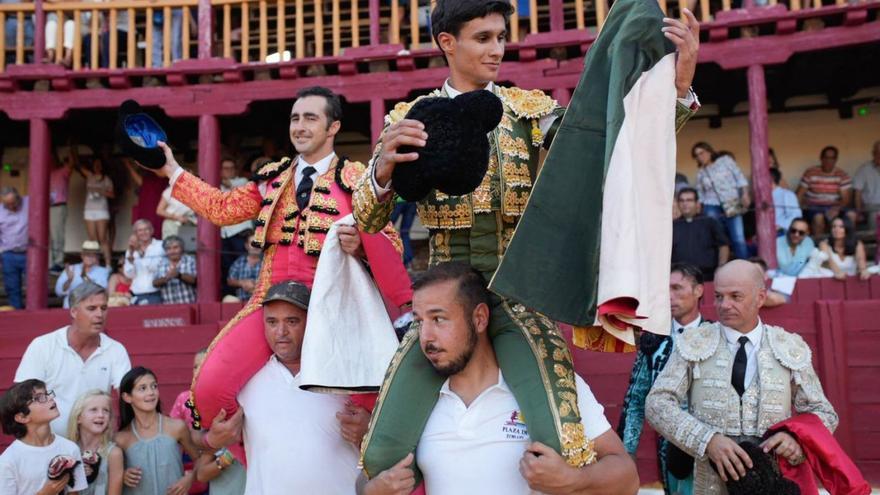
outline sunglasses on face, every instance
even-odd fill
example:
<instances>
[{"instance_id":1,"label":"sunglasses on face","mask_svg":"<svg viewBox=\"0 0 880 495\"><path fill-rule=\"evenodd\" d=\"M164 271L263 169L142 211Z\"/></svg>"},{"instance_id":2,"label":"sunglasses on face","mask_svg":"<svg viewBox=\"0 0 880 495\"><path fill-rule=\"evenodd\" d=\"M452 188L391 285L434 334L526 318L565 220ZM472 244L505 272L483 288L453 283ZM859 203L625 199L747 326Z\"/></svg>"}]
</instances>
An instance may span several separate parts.
<instances>
[{"instance_id":1,"label":"sunglasses on face","mask_svg":"<svg viewBox=\"0 0 880 495\"><path fill-rule=\"evenodd\" d=\"M807 231L793 228L792 228L788 230L789 234L803 236L807 235Z\"/></svg>"}]
</instances>

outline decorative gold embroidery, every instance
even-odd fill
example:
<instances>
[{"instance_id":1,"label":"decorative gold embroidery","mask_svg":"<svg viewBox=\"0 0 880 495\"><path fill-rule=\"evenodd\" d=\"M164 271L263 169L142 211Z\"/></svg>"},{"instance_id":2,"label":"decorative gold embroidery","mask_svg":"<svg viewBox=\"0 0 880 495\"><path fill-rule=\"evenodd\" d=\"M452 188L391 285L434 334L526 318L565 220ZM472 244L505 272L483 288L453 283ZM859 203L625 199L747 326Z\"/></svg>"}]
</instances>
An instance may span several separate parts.
<instances>
[{"instance_id":1,"label":"decorative gold embroidery","mask_svg":"<svg viewBox=\"0 0 880 495\"><path fill-rule=\"evenodd\" d=\"M513 161L504 161L501 168L504 178L506 186L512 186L531 187L532 184L530 172L527 164Z\"/></svg>"},{"instance_id":2,"label":"decorative gold embroidery","mask_svg":"<svg viewBox=\"0 0 880 495\"><path fill-rule=\"evenodd\" d=\"M306 224L307 225L306 229L310 232L317 233L327 233L335 220L334 217L314 212L308 216Z\"/></svg>"},{"instance_id":3,"label":"decorative gold embroidery","mask_svg":"<svg viewBox=\"0 0 880 495\"><path fill-rule=\"evenodd\" d=\"M522 215L525 209L529 196L528 190L520 192L513 190L506 190L504 195L502 208L503 207L504 214L517 216Z\"/></svg>"},{"instance_id":4,"label":"decorative gold embroidery","mask_svg":"<svg viewBox=\"0 0 880 495\"><path fill-rule=\"evenodd\" d=\"M388 224L394 205L393 201L379 202L375 195L371 179L372 171L372 166L367 172L363 174L352 196L352 209L354 217L357 222L360 229L367 233L375 233L381 231Z\"/></svg>"},{"instance_id":5,"label":"decorative gold embroidery","mask_svg":"<svg viewBox=\"0 0 880 495\"><path fill-rule=\"evenodd\" d=\"M325 194L329 194L331 191L332 183L329 177L323 176L319 176L315 181L313 191Z\"/></svg>"},{"instance_id":6,"label":"decorative gold embroidery","mask_svg":"<svg viewBox=\"0 0 880 495\"><path fill-rule=\"evenodd\" d=\"M514 137L504 132L500 132L498 138L500 150L503 155L522 159L523 160L529 160L531 155L527 143L520 137Z\"/></svg>"},{"instance_id":7,"label":"decorative gold embroidery","mask_svg":"<svg viewBox=\"0 0 880 495\"><path fill-rule=\"evenodd\" d=\"M339 214L338 204L336 199L328 195L316 193L312 194L309 207L312 211L325 213L335 215Z\"/></svg>"},{"instance_id":8,"label":"decorative gold embroidery","mask_svg":"<svg viewBox=\"0 0 880 495\"><path fill-rule=\"evenodd\" d=\"M432 204L419 203L417 207L419 216L424 226L430 229L466 229L472 227L472 211L469 204L462 197L463 201L454 205L454 208L446 204L437 206Z\"/></svg>"},{"instance_id":9,"label":"decorative gold embroidery","mask_svg":"<svg viewBox=\"0 0 880 495\"><path fill-rule=\"evenodd\" d=\"M287 188L289 182L292 180L293 172L293 168L285 168L280 175L280 185L275 187L275 182L268 185L264 203L267 203L261 209L255 222L258 229L255 233L254 238L254 243L265 246L267 242L270 229L270 223L274 209L276 208L280 194ZM289 213L290 203L284 211L286 217ZM285 237L283 232L281 238L283 242ZM259 227L265 227L260 230Z\"/></svg>"},{"instance_id":10,"label":"decorative gold embroidery","mask_svg":"<svg viewBox=\"0 0 880 495\"><path fill-rule=\"evenodd\" d=\"M596 462L597 458L593 442L587 439L585 435L582 423L574 423L568 422L562 424L562 454L566 459L569 465L576 467L582 467Z\"/></svg>"},{"instance_id":11,"label":"decorative gold embroidery","mask_svg":"<svg viewBox=\"0 0 880 495\"><path fill-rule=\"evenodd\" d=\"M503 87L499 86L497 89L497 94L504 104L519 118L538 119L551 113L558 105L554 99L537 89L529 90L525 90L515 87Z\"/></svg>"},{"instance_id":12,"label":"decorative gold embroidery","mask_svg":"<svg viewBox=\"0 0 880 495\"><path fill-rule=\"evenodd\" d=\"M172 196L190 207L199 215L218 225L230 225L255 218L261 207L261 198L255 182L250 182L246 185L227 192L222 191L204 182L188 172L184 172L179 178L172 190Z\"/></svg>"},{"instance_id":13,"label":"decorative gold embroidery","mask_svg":"<svg viewBox=\"0 0 880 495\"><path fill-rule=\"evenodd\" d=\"M321 250L322 244L321 239L318 239L317 236L310 235L306 238L304 247L306 254L313 255L319 255Z\"/></svg>"},{"instance_id":14,"label":"decorative gold embroidery","mask_svg":"<svg viewBox=\"0 0 880 495\"><path fill-rule=\"evenodd\" d=\"M498 127L501 129L509 131L513 131L512 121L508 115L504 114Z\"/></svg>"},{"instance_id":15,"label":"decorative gold embroidery","mask_svg":"<svg viewBox=\"0 0 880 495\"><path fill-rule=\"evenodd\" d=\"M539 147L543 144L544 136L541 130L537 119L532 119L532 126L530 136L531 134L531 142L534 147Z\"/></svg>"},{"instance_id":16,"label":"decorative gold embroidery","mask_svg":"<svg viewBox=\"0 0 880 495\"><path fill-rule=\"evenodd\" d=\"M442 230L437 230L431 238L432 240L430 245L431 249L430 256L433 265L439 263L451 261L451 251L449 243L451 235L447 232Z\"/></svg>"}]
</instances>

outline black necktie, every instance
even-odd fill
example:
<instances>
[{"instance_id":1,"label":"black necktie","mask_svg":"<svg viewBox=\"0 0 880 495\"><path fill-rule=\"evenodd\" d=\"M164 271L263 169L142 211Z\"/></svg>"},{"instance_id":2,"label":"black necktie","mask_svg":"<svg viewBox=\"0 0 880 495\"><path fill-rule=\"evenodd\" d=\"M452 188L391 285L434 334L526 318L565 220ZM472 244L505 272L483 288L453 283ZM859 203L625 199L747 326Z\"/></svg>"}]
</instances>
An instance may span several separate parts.
<instances>
[{"instance_id":1,"label":"black necktie","mask_svg":"<svg viewBox=\"0 0 880 495\"><path fill-rule=\"evenodd\" d=\"M310 176L315 173L316 169L311 166L306 166L302 172L302 178L296 190L296 200L300 211L304 210L308 203L313 184L313 181Z\"/></svg>"},{"instance_id":2,"label":"black necktie","mask_svg":"<svg viewBox=\"0 0 880 495\"><path fill-rule=\"evenodd\" d=\"M740 346L735 356L732 373L731 383L739 395L742 396L744 392L744 386L747 363L747 355L745 345L749 340L747 336L741 336L738 340Z\"/></svg>"}]
</instances>

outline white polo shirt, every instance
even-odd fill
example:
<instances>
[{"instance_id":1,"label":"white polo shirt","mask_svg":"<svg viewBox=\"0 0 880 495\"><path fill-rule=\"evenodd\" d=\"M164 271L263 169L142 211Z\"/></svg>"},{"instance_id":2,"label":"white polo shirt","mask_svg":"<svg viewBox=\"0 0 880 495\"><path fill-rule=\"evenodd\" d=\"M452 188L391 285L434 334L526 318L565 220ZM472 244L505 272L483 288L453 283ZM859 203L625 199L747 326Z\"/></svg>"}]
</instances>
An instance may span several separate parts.
<instances>
[{"instance_id":1,"label":"white polo shirt","mask_svg":"<svg viewBox=\"0 0 880 495\"><path fill-rule=\"evenodd\" d=\"M61 416L51 422L53 432L62 436L66 435L68 416L77 398L84 393L93 389L98 389L110 393L112 388L118 388L122 377L132 368L125 346L101 332L99 347L84 361L68 343L67 334L69 326L65 326L50 333L35 338L29 345L24 354L14 377L14 382L18 383L30 379L38 379L44 381L48 390L54 390L56 403Z\"/></svg>"},{"instance_id":2,"label":"white polo shirt","mask_svg":"<svg viewBox=\"0 0 880 495\"><path fill-rule=\"evenodd\" d=\"M449 389L448 379L441 389L439 399L425 427L416 451L418 465L424 475L426 492L432 495L454 495L495 493L509 495L533 493L519 471L519 463L529 443L528 429L517 402L499 370L499 382L482 392L467 408L459 397ZM596 438L612 428L603 414L604 407L597 402L590 389L580 376L576 376L578 403L586 436L590 439Z\"/></svg>"},{"instance_id":3,"label":"white polo shirt","mask_svg":"<svg viewBox=\"0 0 880 495\"><path fill-rule=\"evenodd\" d=\"M245 413L243 436L247 460L247 472L246 495L294 494L354 495L359 455L356 449L343 439L336 413L344 408L346 396L308 392L299 388L300 381L273 355L262 369L249 380L238 396L238 401Z\"/></svg>"}]
</instances>

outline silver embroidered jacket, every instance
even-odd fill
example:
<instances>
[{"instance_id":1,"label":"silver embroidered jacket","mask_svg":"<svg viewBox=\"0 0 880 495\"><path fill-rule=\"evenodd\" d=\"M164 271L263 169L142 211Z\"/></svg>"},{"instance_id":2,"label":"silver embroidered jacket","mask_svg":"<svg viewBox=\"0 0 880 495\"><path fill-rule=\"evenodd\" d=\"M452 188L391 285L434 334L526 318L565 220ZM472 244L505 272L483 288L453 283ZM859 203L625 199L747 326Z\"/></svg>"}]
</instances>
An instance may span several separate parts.
<instances>
[{"instance_id":1,"label":"silver embroidered jacket","mask_svg":"<svg viewBox=\"0 0 880 495\"><path fill-rule=\"evenodd\" d=\"M727 494L724 485L709 464L705 449L715 432L730 436L762 436L769 427L797 413L814 413L833 433L838 423L838 416L825 396L820 382L811 364L811 350L800 336L770 325L765 325L762 340L755 358L758 366L756 375L741 398L731 384L733 357L719 323L707 323L682 335L678 340L668 363L657 379L646 400L646 417L650 424L663 436L696 459L694 493L698 495ZM680 405L687 402L690 406L684 411Z\"/></svg>"}]
</instances>

